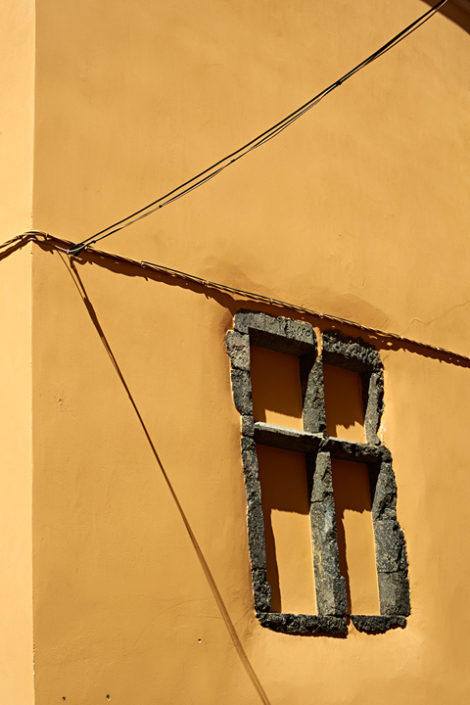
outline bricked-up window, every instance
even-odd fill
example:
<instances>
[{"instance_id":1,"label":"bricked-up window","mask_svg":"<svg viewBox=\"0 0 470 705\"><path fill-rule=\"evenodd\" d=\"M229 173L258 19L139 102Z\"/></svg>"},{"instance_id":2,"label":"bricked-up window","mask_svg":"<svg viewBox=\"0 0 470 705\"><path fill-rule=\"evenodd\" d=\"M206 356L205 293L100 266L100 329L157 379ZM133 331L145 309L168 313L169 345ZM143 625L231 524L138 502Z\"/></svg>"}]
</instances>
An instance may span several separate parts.
<instances>
[{"instance_id":1,"label":"bricked-up window","mask_svg":"<svg viewBox=\"0 0 470 705\"><path fill-rule=\"evenodd\" d=\"M406 625L406 618L410 613L408 571L404 536L396 518L396 487L390 451L381 443L377 435L383 409L383 367L378 353L374 347L358 338L347 338L334 331L322 332L320 355L315 334L311 324L284 317L274 317L260 312L242 311L235 315L233 330L227 332L227 347L231 361L231 377L234 402L242 418L242 456L247 497L248 534L256 615L263 626L287 633L345 635L349 618L360 631L375 633ZM283 491L276 493L274 476L269 479L269 497L263 497L259 458L263 458L262 474L270 473L265 446L305 457L307 504L285 497L284 502L297 502L300 514L309 511L313 560L312 605L316 604L316 613L300 614L283 611L279 594L274 594L269 555L272 549L266 523L266 506L280 501ZM348 507L355 508L358 502L369 511L372 519L375 548L375 578L378 589L379 614L351 614L350 587L345 569L344 536L341 518ZM295 366L286 360L287 379L298 373L300 393L285 394L287 409L278 409L279 425L258 419L253 412L253 376L260 364L259 352L251 352L261 348L295 358ZM297 398L301 399L301 422L291 424L288 420ZM285 358L270 355L269 364L274 366ZM281 477L280 464L276 461L276 477ZM301 481L301 470L296 470L297 485ZM332 393L335 384L341 394ZM304 604L311 604L304 594ZM288 471L284 482L289 483Z\"/></svg>"}]
</instances>

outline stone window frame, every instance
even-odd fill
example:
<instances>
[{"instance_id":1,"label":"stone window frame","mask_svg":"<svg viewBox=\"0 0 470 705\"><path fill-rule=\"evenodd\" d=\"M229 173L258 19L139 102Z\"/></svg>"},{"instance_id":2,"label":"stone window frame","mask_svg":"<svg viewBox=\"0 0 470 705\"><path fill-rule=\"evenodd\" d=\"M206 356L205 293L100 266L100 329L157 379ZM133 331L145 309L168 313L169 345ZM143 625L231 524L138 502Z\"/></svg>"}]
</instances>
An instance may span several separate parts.
<instances>
[{"instance_id":1,"label":"stone window frame","mask_svg":"<svg viewBox=\"0 0 470 705\"><path fill-rule=\"evenodd\" d=\"M396 516L396 485L390 450L381 443L377 435L383 410L383 366L378 352L373 346L359 338L346 337L333 330L321 332L322 349L319 355L316 335L312 324L294 319L253 311L241 311L235 314L233 330L227 331L226 344L231 363L231 380L234 403L242 418L241 448L246 490L248 536L256 617L264 627L288 634L346 636L349 617L358 630L368 633L382 633L392 628L406 626L406 618L410 613L408 567L404 535ZM271 612L271 589L268 582L262 501L256 447L258 443L305 454L310 493L310 514L314 559L315 589L318 615ZM380 615L347 615L347 596L345 580L340 571L331 465L331 458L365 463L368 467L372 501L372 518L374 532L380 608ZM252 401L252 384L250 370L250 345L298 356L303 403L303 431L254 421ZM363 383L366 443L353 442L327 435L323 375L323 363L360 373Z\"/></svg>"}]
</instances>

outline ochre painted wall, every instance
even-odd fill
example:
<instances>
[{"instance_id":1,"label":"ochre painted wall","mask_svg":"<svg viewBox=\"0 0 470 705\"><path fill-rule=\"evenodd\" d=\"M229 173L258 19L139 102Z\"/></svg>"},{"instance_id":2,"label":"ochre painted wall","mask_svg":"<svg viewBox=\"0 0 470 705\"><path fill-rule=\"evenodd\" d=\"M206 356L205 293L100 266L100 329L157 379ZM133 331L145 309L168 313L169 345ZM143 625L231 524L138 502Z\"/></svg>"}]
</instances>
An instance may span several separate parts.
<instances>
[{"instance_id":1,"label":"ochre painted wall","mask_svg":"<svg viewBox=\"0 0 470 705\"><path fill-rule=\"evenodd\" d=\"M34 110L35 30L35 0L3 0L0 4L0 94L1 98L0 123L0 191L1 197L0 220L0 234L1 242L30 228L32 224Z\"/></svg>"},{"instance_id":2,"label":"ochre painted wall","mask_svg":"<svg viewBox=\"0 0 470 705\"><path fill-rule=\"evenodd\" d=\"M385 411L380 435L392 452L398 487L398 517L407 537L412 610L407 627L372 637L351 629L347 639L280 635L262 628L254 616L246 527L246 505L240 451L240 418L233 404L224 338L236 311L252 303L96 257L75 261L47 247L34 245L32 276L33 462L26 465L21 509L28 527L27 497L34 467L33 528L35 703L40 704L93 705L110 701L116 705L265 704L391 705L397 701L417 705L465 704L469 696L466 595L470 576L467 541L469 368L409 347L379 347L385 370ZM468 240L470 169L469 14L453 11L438 16L330 96L285 133L185 199L101 244L109 251L151 261L470 354ZM348 70L428 6L418 0L296 1L198 0L191 2L36 0L33 227L77 241L160 195L263 130ZM26 260L24 249L11 255L11 268ZM7 705L31 705L21 693ZM291 310L263 308L276 315L294 315Z\"/></svg>"},{"instance_id":3,"label":"ochre painted wall","mask_svg":"<svg viewBox=\"0 0 470 705\"><path fill-rule=\"evenodd\" d=\"M29 705L33 704L33 628L32 555L32 320L32 254L30 245L8 258L0 260L0 384L2 404L2 414L0 426L0 674L0 703L7 705Z\"/></svg>"},{"instance_id":4,"label":"ochre painted wall","mask_svg":"<svg viewBox=\"0 0 470 705\"><path fill-rule=\"evenodd\" d=\"M410 569L412 612L406 628L371 637L351 629L347 639L290 636L263 629L254 617L246 529L246 512L240 452L239 416L233 405L224 333L232 324L233 311L247 304L133 269L88 262L74 264L84 290L80 293L64 255L35 250L34 383L35 453L35 619L37 703L47 705L65 695L72 704L102 702L108 693L114 703L268 703L281 705L312 700L323 704L390 705L398 701L427 705L448 702L465 704L468 692L466 591L470 577L466 535L468 492L468 400L470 392L470 370L405 350L380 350L385 366L385 413L381 432L393 453L398 487L398 517L406 535ZM246 658L267 695L263 701ZM189 535L184 521L189 522L197 547Z\"/></svg>"},{"instance_id":5,"label":"ochre painted wall","mask_svg":"<svg viewBox=\"0 0 470 705\"><path fill-rule=\"evenodd\" d=\"M470 162L469 13L458 23L439 15L329 97L277 139L189 196L105 242L107 250L157 262L262 293L452 347L458 328L461 349L468 348L467 299L468 205ZM332 0L328 2L307 0L181 0L177 2L68 0L38 0L34 227L77 241L156 198L261 132L350 69L429 7L419 0Z\"/></svg>"}]
</instances>

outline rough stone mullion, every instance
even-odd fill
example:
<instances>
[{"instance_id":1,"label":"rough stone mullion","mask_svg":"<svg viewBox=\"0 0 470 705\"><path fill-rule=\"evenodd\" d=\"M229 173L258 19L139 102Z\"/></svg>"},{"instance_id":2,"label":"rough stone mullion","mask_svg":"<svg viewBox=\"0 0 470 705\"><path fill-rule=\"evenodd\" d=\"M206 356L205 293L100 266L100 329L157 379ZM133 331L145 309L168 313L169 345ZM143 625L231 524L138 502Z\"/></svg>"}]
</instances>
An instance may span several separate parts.
<instances>
[{"instance_id":1,"label":"rough stone mullion","mask_svg":"<svg viewBox=\"0 0 470 705\"><path fill-rule=\"evenodd\" d=\"M267 567L265 541L264 520L256 445L254 439L247 437L242 437L242 453L247 501L247 513L248 535L255 606L255 612L269 611L271 606L271 589L267 577Z\"/></svg>"},{"instance_id":2,"label":"rough stone mullion","mask_svg":"<svg viewBox=\"0 0 470 705\"><path fill-rule=\"evenodd\" d=\"M392 464L388 461L381 461L372 504L372 517L374 521L385 519L396 520L396 511L397 489Z\"/></svg>"},{"instance_id":3,"label":"rough stone mullion","mask_svg":"<svg viewBox=\"0 0 470 705\"><path fill-rule=\"evenodd\" d=\"M317 604L319 615L345 615L347 611L347 597L345 579L340 573L335 510L330 457L328 452L318 452L316 457L311 498L310 516L314 551L314 569Z\"/></svg>"},{"instance_id":4,"label":"rough stone mullion","mask_svg":"<svg viewBox=\"0 0 470 705\"><path fill-rule=\"evenodd\" d=\"M300 357L300 370L303 401L303 424L304 430L313 433L322 433L326 431L325 403L324 398L323 366L321 358L310 355Z\"/></svg>"},{"instance_id":5,"label":"rough stone mullion","mask_svg":"<svg viewBox=\"0 0 470 705\"><path fill-rule=\"evenodd\" d=\"M373 521L377 560L377 571L389 573L401 571L405 571L407 567L406 547L403 533L397 521L386 519Z\"/></svg>"},{"instance_id":6,"label":"rough stone mullion","mask_svg":"<svg viewBox=\"0 0 470 705\"><path fill-rule=\"evenodd\" d=\"M381 444L377 434L381 421L383 410L384 382L382 368L371 372L368 381L368 387L367 402L365 410L365 418L364 422L367 442L376 445Z\"/></svg>"},{"instance_id":7,"label":"rough stone mullion","mask_svg":"<svg viewBox=\"0 0 470 705\"><path fill-rule=\"evenodd\" d=\"M378 572L379 593L380 607L381 615L388 616L401 615L407 617L410 613L410 603L408 575L406 570L390 572Z\"/></svg>"},{"instance_id":8,"label":"rough stone mullion","mask_svg":"<svg viewBox=\"0 0 470 705\"><path fill-rule=\"evenodd\" d=\"M397 489L391 459L381 462L375 490L372 507L372 513L376 551L376 557L379 591L380 611L383 616L398 616L407 617L410 613L410 601L406 546L404 534L397 520L396 511L396 499Z\"/></svg>"}]
</instances>

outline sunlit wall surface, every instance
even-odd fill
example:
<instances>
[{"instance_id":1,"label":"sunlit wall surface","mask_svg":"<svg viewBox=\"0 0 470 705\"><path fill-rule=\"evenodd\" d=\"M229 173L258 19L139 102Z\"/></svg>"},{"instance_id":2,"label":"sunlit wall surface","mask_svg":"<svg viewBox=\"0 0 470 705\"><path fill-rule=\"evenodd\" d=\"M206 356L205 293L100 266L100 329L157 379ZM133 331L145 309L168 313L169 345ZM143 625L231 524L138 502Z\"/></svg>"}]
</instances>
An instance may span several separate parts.
<instances>
[{"instance_id":1,"label":"sunlit wall surface","mask_svg":"<svg viewBox=\"0 0 470 705\"><path fill-rule=\"evenodd\" d=\"M470 577L467 541L469 365L444 354L363 334L379 350L385 373L385 408L379 437L392 452L398 491L397 515L406 536L412 610L406 628L375 635L360 633L350 623L347 638L279 634L262 627L254 615L246 520L247 512L240 444L240 416L234 406L224 336L243 307L305 320L324 330L331 324L287 307L274 307L91 254L73 259L54 248L32 243L0 261L5 292L28 291L29 305L0 318L5 329L2 373L10 385L3 412L7 420L15 397L33 415L17 414L27 450L10 454L1 470L3 488L22 481L0 499L4 530L1 561L6 575L14 563L6 547L24 530L17 550L23 557L1 600L17 605L19 619L5 618L1 641L14 637L15 649L1 648L0 683L9 689L5 704L226 705L361 704L464 705L469 690L466 597ZM464 4L448 4L448 8L334 93L284 133L184 199L101 243L107 252L149 261L470 356L468 301L470 150L470 16ZM1 167L18 177L15 159L27 159L20 201L5 200L6 238L31 227L76 242L149 202L250 139L339 77L430 6L418 0L328 0L125 2L35 0L35 53L22 68L25 97L24 134ZM307 491L298 458L290 458L292 481L284 494L279 487L284 459L266 452L260 461L261 473L267 474L264 510L279 551L279 608L316 611L310 592ZM357 483L348 489L341 464L332 470L338 487L337 520L342 522L351 601L372 612L376 605L368 499L361 466L355 468ZM259 370L256 409L269 422L301 429L299 392L289 383L296 373L292 361L254 352ZM363 433L358 380L330 373L326 389L332 421L329 433L360 441ZM18 89L14 69L1 84ZM339 324L342 333L360 336L361 332ZM11 364L26 347L30 356ZM347 388L349 409L339 401ZM289 547L301 548L296 562Z\"/></svg>"}]
</instances>

